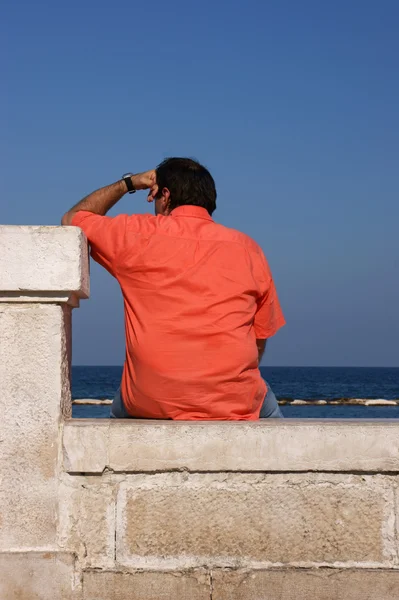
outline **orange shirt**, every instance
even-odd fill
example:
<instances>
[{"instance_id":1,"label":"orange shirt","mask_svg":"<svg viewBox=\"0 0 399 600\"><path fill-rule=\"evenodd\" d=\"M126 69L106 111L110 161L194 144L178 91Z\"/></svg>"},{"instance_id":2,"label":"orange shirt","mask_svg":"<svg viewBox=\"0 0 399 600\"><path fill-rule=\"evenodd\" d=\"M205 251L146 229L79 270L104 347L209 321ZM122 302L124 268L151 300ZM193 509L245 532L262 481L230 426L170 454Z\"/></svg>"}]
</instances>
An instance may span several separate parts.
<instances>
[{"instance_id":1,"label":"orange shirt","mask_svg":"<svg viewBox=\"0 0 399 600\"><path fill-rule=\"evenodd\" d=\"M73 216L73 225L81 227L90 242L92 257L103 266L118 280L123 293L125 313L126 355L121 387L122 396L126 409L133 417L192 420L257 420L267 388L259 372L256 339L270 338L285 323L269 267L261 249L251 238L237 231L215 223L204 207L180 206L168 216L136 215L120 215L112 218L82 211Z\"/></svg>"}]
</instances>

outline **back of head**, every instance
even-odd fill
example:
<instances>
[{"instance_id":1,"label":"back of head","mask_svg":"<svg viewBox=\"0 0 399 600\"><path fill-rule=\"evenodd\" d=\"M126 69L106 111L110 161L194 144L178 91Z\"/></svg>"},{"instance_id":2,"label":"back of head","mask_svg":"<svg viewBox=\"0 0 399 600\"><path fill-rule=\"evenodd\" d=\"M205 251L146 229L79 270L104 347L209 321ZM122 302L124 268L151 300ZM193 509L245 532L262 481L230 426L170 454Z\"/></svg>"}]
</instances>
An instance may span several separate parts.
<instances>
[{"instance_id":1,"label":"back of head","mask_svg":"<svg viewBox=\"0 0 399 600\"><path fill-rule=\"evenodd\" d=\"M216 208L216 199L217 195L216 190L215 183L212 176L206 168L196 161L188 158L179 158L177 157L164 160L156 169L156 178L160 196L164 187L170 191L169 212L178 206L191 205L202 207L206 209L211 216Z\"/></svg>"}]
</instances>

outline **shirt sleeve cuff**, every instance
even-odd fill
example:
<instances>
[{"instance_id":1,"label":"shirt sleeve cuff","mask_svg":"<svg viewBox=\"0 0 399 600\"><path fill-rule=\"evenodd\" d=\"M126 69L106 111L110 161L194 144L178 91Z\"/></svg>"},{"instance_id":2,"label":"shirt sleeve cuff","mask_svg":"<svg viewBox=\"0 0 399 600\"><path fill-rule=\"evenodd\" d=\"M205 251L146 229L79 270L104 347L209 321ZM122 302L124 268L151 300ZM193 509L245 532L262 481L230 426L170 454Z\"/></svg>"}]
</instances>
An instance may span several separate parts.
<instances>
[{"instance_id":1,"label":"shirt sleeve cuff","mask_svg":"<svg viewBox=\"0 0 399 600\"><path fill-rule=\"evenodd\" d=\"M80 227L83 220L88 216L94 214L87 211L79 211L74 214L70 225Z\"/></svg>"},{"instance_id":2,"label":"shirt sleeve cuff","mask_svg":"<svg viewBox=\"0 0 399 600\"><path fill-rule=\"evenodd\" d=\"M256 324L254 328L255 330L256 339L268 339L274 336L286 323L285 319L283 318L280 320L271 327L267 328L256 327Z\"/></svg>"}]
</instances>

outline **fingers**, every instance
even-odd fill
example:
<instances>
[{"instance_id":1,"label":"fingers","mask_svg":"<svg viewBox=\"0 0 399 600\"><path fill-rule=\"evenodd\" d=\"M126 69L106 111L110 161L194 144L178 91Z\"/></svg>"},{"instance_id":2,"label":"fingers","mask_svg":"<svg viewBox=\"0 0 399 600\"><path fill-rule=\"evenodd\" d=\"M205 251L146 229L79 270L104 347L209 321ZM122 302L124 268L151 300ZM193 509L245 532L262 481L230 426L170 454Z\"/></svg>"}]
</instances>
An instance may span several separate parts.
<instances>
[{"instance_id":1,"label":"fingers","mask_svg":"<svg viewBox=\"0 0 399 600\"><path fill-rule=\"evenodd\" d=\"M148 193L147 200L149 202L153 202L158 192L158 185L155 183L154 182L150 188L150 192Z\"/></svg>"},{"instance_id":2,"label":"fingers","mask_svg":"<svg viewBox=\"0 0 399 600\"><path fill-rule=\"evenodd\" d=\"M138 190L151 189L156 183L156 171L154 170L144 172L133 175L133 183L136 189Z\"/></svg>"},{"instance_id":3,"label":"fingers","mask_svg":"<svg viewBox=\"0 0 399 600\"><path fill-rule=\"evenodd\" d=\"M156 174L155 170L152 170L145 173L146 179L146 181L148 188L152 189L155 184L156 186Z\"/></svg>"}]
</instances>

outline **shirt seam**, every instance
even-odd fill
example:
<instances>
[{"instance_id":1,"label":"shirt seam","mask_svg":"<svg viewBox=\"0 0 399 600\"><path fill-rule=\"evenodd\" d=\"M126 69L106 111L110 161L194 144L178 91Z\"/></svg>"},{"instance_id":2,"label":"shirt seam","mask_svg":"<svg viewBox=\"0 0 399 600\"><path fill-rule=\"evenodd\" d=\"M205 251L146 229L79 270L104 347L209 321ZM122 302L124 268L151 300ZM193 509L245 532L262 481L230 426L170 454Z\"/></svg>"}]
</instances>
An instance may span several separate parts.
<instances>
[{"instance_id":1,"label":"shirt seam","mask_svg":"<svg viewBox=\"0 0 399 600\"><path fill-rule=\"evenodd\" d=\"M135 232L129 232L133 235L141 236L147 239L154 236L158 235L164 237L172 239L186 239L195 241L216 242L223 242L238 245L244 248L248 253L252 253L262 257L263 252L261 248L259 247L253 250L248 248L246 244L240 241L236 240L217 240L207 239L199 237L175 236L169 235L158 231L147 235L139 231ZM124 244L126 239L127 231L127 227L125 227L124 236ZM208 219L201 217L192 217L207 221ZM209 221L210 222L217 224L212 218ZM141 215L136 215L127 215L128 217L133 216L143 216ZM185 217L187 215L181 215L181 217ZM147 216L152 217L152 214ZM257 243L254 241L252 242L255 244ZM84 211L78 211L81 212L86 212ZM77 226L82 228L80 225Z\"/></svg>"},{"instance_id":2,"label":"shirt seam","mask_svg":"<svg viewBox=\"0 0 399 600\"><path fill-rule=\"evenodd\" d=\"M249 254L252 253L258 256L262 256L263 251L259 247L259 250L251 250L245 245L246 244L236 240L221 240L209 239L198 237L183 236L183 235L178 236L165 234L158 232L147 235L141 232L131 232L132 235L141 236L146 239L157 236L165 237L171 239L185 239L200 242L221 243L225 243L234 244L239 246L246 250ZM126 238L126 231L125 236Z\"/></svg>"},{"instance_id":3,"label":"shirt seam","mask_svg":"<svg viewBox=\"0 0 399 600\"><path fill-rule=\"evenodd\" d=\"M210 217L205 217L194 215L186 215L180 214L182 215L170 215L174 218L192 218L204 220L210 222L215 223L215 221Z\"/></svg>"}]
</instances>

